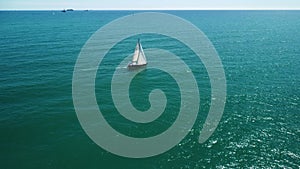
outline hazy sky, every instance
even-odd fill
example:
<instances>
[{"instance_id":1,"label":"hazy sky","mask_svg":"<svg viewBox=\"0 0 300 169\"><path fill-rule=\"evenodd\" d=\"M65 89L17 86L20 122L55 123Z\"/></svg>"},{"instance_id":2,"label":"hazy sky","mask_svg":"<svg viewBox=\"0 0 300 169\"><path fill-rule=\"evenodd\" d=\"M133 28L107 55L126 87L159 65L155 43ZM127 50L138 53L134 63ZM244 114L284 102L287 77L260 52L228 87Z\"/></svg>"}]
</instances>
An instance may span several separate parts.
<instances>
[{"instance_id":1,"label":"hazy sky","mask_svg":"<svg viewBox=\"0 0 300 169\"><path fill-rule=\"evenodd\" d=\"M62 9L66 8L81 9L300 9L300 0L47 0L0 0L0 9L40 9Z\"/></svg>"}]
</instances>

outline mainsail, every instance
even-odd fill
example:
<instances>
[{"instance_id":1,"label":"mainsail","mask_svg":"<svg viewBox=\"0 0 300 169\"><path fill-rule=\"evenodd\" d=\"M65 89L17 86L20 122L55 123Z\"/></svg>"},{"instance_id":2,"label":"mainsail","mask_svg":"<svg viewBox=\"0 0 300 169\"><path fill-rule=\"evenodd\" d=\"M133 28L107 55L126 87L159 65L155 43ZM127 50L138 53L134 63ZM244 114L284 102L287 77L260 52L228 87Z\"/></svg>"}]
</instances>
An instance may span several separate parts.
<instances>
[{"instance_id":1,"label":"mainsail","mask_svg":"<svg viewBox=\"0 0 300 169\"><path fill-rule=\"evenodd\" d=\"M145 55L141 44L139 38L138 41L136 45L134 53L132 58L132 62L127 66L139 66L146 65L147 63Z\"/></svg>"}]
</instances>

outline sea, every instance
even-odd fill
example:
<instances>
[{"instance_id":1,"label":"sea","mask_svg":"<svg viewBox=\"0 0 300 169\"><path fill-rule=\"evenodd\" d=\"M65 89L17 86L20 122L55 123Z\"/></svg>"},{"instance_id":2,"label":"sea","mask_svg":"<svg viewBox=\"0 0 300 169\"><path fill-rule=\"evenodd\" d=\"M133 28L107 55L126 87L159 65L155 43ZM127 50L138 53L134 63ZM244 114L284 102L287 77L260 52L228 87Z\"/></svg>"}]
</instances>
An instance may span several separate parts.
<instances>
[{"instance_id":1,"label":"sea","mask_svg":"<svg viewBox=\"0 0 300 169\"><path fill-rule=\"evenodd\" d=\"M213 45L219 56L226 76L226 102L222 117L216 129L207 141L200 144L198 139L211 105L211 86L208 74L203 63L195 57L190 57L183 44L163 35L147 34L139 35L147 57L146 49L157 47L176 52L189 67L197 82L200 95L199 110L197 118L190 132L177 144L169 150L155 156L144 158L130 158L114 154L95 143L84 130L78 118L73 104L72 89L73 73L77 59L84 45L96 31L114 20L124 16L137 14L144 11L79 11L68 12L54 11L0 11L0 164L2 169L36 168L93 169L157 169L238 168L300 168L300 11L188 11L151 11L175 15L186 20L194 25L204 33ZM167 98L166 110L157 120L145 124L135 123L121 116L113 103L110 85L113 73L117 69L128 72L126 67L118 67L124 57L133 53L136 43L137 35L125 39L112 48L103 59L95 81L95 93L98 105L110 125L117 131L125 135L138 138L151 137L168 130L178 115L180 103L180 90L175 81L169 74L158 69L143 69L132 81L130 87L131 102L139 111L147 111L150 106L148 95L154 89L161 89ZM185 75L179 73L180 78L185 80ZM123 32L122 27L117 32Z\"/></svg>"}]
</instances>

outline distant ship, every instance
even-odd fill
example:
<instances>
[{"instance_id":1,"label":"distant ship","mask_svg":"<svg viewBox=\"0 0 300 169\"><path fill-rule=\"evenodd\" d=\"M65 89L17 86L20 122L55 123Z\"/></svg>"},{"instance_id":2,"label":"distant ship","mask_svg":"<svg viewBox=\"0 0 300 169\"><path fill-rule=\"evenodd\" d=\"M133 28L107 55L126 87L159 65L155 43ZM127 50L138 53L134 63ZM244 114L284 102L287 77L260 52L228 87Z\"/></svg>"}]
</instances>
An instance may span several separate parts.
<instances>
[{"instance_id":1,"label":"distant ship","mask_svg":"<svg viewBox=\"0 0 300 169\"><path fill-rule=\"evenodd\" d=\"M135 49L132 59L132 61L128 64L128 68L137 67L144 66L148 63L147 62L142 46L140 42L140 39L138 39L138 41L136 45Z\"/></svg>"},{"instance_id":2,"label":"distant ship","mask_svg":"<svg viewBox=\"0 0 300 169\"><path fill-rule=\"evenodd\" d=\"M73 9L66 9L68 10L64 9L60 12L74 11Z\"/></svg>"}]
</instances>

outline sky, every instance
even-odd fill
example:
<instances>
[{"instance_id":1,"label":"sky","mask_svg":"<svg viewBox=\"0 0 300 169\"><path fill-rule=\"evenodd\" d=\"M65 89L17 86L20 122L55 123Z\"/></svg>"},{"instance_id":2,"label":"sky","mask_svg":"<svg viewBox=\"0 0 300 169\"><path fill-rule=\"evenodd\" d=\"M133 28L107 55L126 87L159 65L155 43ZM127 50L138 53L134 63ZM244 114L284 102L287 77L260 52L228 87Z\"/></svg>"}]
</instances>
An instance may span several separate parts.
<instances>
[{"instance_id":1,"label":"sky","mask_svg":"<svg viewBox=\"0 0 300 169\"><path fill-rule=\"evenodd\" d=\"M126 9L130 10L147 9L151 10L154 9L300 9L300 0L0 0L0 10L58 10L68 8L72 8L76 10L87 9L109 10L113 9L118 10Z\"/></svg>"}]
</instances>

